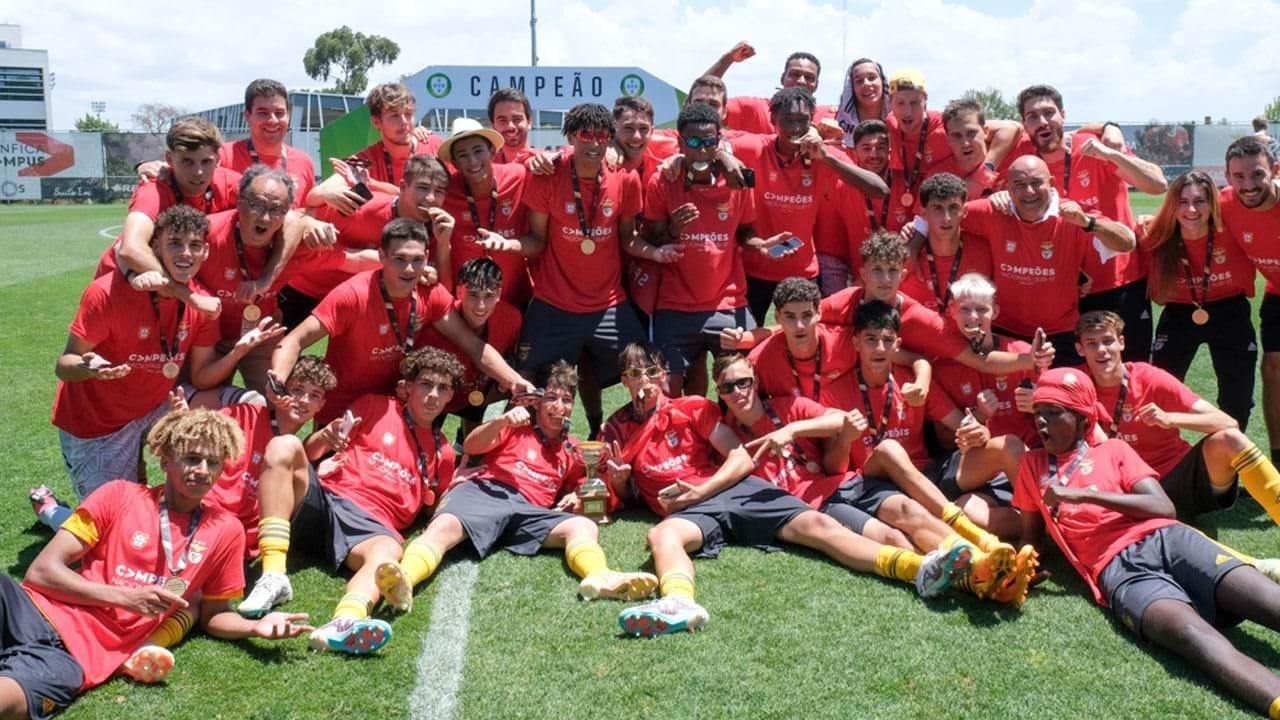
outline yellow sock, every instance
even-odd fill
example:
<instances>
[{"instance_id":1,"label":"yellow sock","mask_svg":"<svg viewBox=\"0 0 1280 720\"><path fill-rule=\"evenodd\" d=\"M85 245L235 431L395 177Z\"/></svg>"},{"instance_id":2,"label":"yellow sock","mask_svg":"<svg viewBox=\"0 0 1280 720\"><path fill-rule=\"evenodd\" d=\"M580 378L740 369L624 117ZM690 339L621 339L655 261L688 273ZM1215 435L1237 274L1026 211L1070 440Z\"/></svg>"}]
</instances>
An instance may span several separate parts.
<instances>
[{"instance_id":1,"label":"yellow sock","mask_svg":"<svg viewBox=\"0 0 1280 720\"><path fill-rule=\"evenodd\" d=\"M1263 452L1251 443L1250 446L1238 453L1231 461L1231 466L1247 491L1263 508L1275 523L1280 524L1280 473Z\"/></svg>"},{"instance_id":2,"label":"yellow sock","mask_svg":"<svg viewBox=\"0 0 1280 720\"><path fill-rule=\"evenodd\" d=\"M1280 696L1271 702L1268 712L1268 717L1272 720L1280 720Z\"/></svg>"},{"instance_id":3,"label":"yellow sock","mask_svg":"<svg viewBox=\"0 0 1280 720\"><path fill-rule=\"evenodd\" d=\"M567 545L565 551L566 560L571 570L580 578L585 578L608 570L604 550L595 540L579 539Z\"/></svg>"},{"instance_id":4,"label":"yellow sock","mask_svg":"<svg viewBox=\"0 0 1280 720\"><path fill-rule=\"evenodd\" d=\"M193 628L195 620L193 613L186 609L179 609L166 618L152 634L148 640L148 644L156 645L167 648L175 645L185 637Z\"/></svg>"},{"instance_id":5,"label":"yellow sock","mask_svg":"<svg viewBox=\"0 0 1280 720\"><path fill-rule=\"evenodd\" d=\"M998 537L982 529L970 520L960 507L952 503L948 503L942 510L941 519L950 526L962 537L971 542L984 551L990 551L1001 542Z\"/></svg>"},{"instance_id":6,"label":"yellow sock","mask_svg":"<svg viewBox=\"0 0 1280 720\"><path fill-rule=\"evenodd\" d=\"M271 572L285 575L287 569L286 558L290 543L290 521L284 518L272 517L262 517L259 523L258 544L262 560L262 566L263 572Z\"/></svg>"},{"instance_id":7,"label":"yellow sock","mask_svg":"<svg viewBox=\"0 0 1280 720\"><path fill-rule=\"evenodd\" d=\"M695 596L693 577L683 572L672 571L663 574L659 580L659 591L661 597L679 596L692 601Z\"/></svg>"},{"instance_id":8,"label":"yellow sock","mask_svg":"<svg viewBox=\"0 0 1280 720\"><path fill-rule=\"evenodd\" d=\"M352 592L346 592L335 607L333 615L334 619L340 618L363 619L369 617L369 608L372 603L370 598L362 593Z\"/></svg>"},{"instance_id":9,"label":"yellow sock","mask_svg":"<svg viewBox=\"0 0 1280 720\"><path fill-rule=\"evenodd\" d=\"M440 564L442 554L434 544L422 539L418 539L409 544L401 561L401 567L409 578L412 585L416 586L424 581L434 573Z\"/></svg>"},{"instance_id":10,"label":"yellow sock","mask_svg":"<svg viewBox=\"0 0 1280 720\"><path fill-rule=\"evenodd\" d=\"M923 556L910 550L889 546L882 546L878 551L875 561L875 571L881 576L908 582L913 582L923 563Z\"/></svg>"}]
</instances>

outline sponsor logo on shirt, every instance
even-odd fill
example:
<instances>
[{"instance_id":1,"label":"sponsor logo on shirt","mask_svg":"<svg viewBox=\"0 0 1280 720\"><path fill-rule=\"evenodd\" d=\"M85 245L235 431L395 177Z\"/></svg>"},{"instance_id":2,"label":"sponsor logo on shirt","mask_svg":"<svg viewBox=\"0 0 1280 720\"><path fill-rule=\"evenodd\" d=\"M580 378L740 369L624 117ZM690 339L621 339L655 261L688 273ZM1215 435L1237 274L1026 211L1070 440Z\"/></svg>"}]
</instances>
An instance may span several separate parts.
<instances>
[{"instance_id":1,"label":"sponsor logo on shirt","mask_svg":"<svg viewBox=\"0 0 1280 720\"><path fill-rule=\"evenodd\" d=\"M1247 244L1252 243L1253 241L1253 233L1251 232L1247 231L1242 234L1242 241Z\"/></svg>"},{"instance_id":2,"label":"sponsor logo on shirt","mask_svg":"<svg viewBox=\"0 0 1280 720\"><path fill-rule=\"evenodd\" d=\"M376 451L368 456L367 464L375 471L390 480L398 480L407 485L414 486L417 481L416 475L393 459L386 456L380 451Z\"/></svg>"},{"instance_id":3,"label":"sponsor logo on shirt","mask_svg":"<svg viewBox=\"0 0 1280 720\"><path fill-rule=\"evenodd\" d=\"M971 395L973 392L973 388L971 383L962 383L961 389L963 395Z\"/></svg>"},{"instance_id":4,"label":"sponsor logo on shirt","mask_svg":"<svg viewBox=\"0 0 1280 720\"><path fill-rule=\"evenodd\" d=\"M139 339L147 339L150 337L151 329L149 326L144 326L138 328L138 335Z\"/></svg>"},{"instance_id":5,"label":"sponsor logo on shirt","mask_svg":"<svg viewBox=\"0 0 1280 720\"><path fill-rule=\"evenodd\" d=\"M1012 253L1016 252L1017 248L1017 244L1016 240L1008 240L1006 243L1006 253Z\"/></svg>"},{"instance_id":6,"label":"sponsor logo on shirt","mask_svg":"<svg viewBox=\"0 0 1280 720\"><path fill-rule=\"evenodd\" d=\"M686 466L689 458L687 454L682 453L671 457L655 465L646 464L642 465L642 469L645 473L652 474L664 474L679 470Z\"/></svg>"},{"instance_id":7,"label":"sponsor logo on shirt","mask_svg":"<svg viewBox=\"0 0 1280 720\"><path fill-rule=\"evenodd\" d=\"M708 245L713 245L720 250L727 248L730 241L730 236L726 233L705 232L701 233L682 233L682 237L691 243L696 243L699 247L704 247Z\"/></svg>"},{"instance_id":8,"label":"sponsor logo on shirt","mask_svg":"<svg viewBox=\"0 0 1280 720\"><path fill-rule=\"evenodd\" d=\"M1047 268L1028 266L1015 265L1007 263L1000 263L1000 272L1015 276L1043 277L1048 278L1056 277L1056 268L1051 267Z\"/></svg>"},{"instance_id":9,"label":"sponsor logo on shirt","mask_svg":"<svg viewBox=\"0 0 1280 720\"><path fill-rule=\"evenodd\" d=\"M815 196L810 194L797 194L787 195L766 191L763 195L764 201L778 204L802 206L811 204L815 201Z\"/></svg>"},{"instance_id":10,"label":"sponsor logo on shirt","mask_svg":"<svg viewBox=\"0 0 1280 720\"><path fill-rule=\"evenodd\" d=\"M381 323L383 324L379 324L378 331L380 335L386 335L389 331L389 324L385 323Z\"/></svg>"},{"instance_id":11,"label":"sponsor logo on shirt","mask_svg":"<svg viewBox=\"0 0 1280 720\"><path fill-rule=\"evenodd\" d=\"M613 231L613 226L607 226L603 227L588 227L588 236L595 238L599 238L612 235ZM582 237L581 229L575 226L563 225L561 228L562 236L571 236L576 243L576 238Z\"/></svg>"},{"instance_id":12,"label":"sponsor logo on shirt","mask_svg":"<svg viewBox=\"0 0 1280 720\"><path fill-rule=\"evenodd\" d=\"M576 204L573 202L565 202L565 212L571 214L576 213Z\"/></svg>"},{"instance_id":13,"label":"sponsor logo on shirt","mask_svg":"<svg viewBox=\"0 0 1280 720\"><path fill-rule=\"evenodd\" d=\"M532 468L523 461L517 461L514 467L515 473L542 485L547 488L554 489L558 487L558 479L548 474L537 471Z\"/></svg>"},{"instance_id":14,"label":"sponsor logo on shirt","mask_svg":"<svg viewBox=\"0 0 1280 720\"><path fill-rule=\"evenodd\" d=\"M234 281L236 276L236 270L232 268L224 268L224 279L228 281Z\"/></svg>"},{"instance_id":15,"label":"sponsor logo on shirt","mask_svg":"<svg viewBox=\"0 0 1280 720\"><path fill-rule=\"evenodd\" d=\"M382 437L382 441L384 445L391 446L395 445L395 436L389 431L384 433Z\"/></svg>"}]
</instances>

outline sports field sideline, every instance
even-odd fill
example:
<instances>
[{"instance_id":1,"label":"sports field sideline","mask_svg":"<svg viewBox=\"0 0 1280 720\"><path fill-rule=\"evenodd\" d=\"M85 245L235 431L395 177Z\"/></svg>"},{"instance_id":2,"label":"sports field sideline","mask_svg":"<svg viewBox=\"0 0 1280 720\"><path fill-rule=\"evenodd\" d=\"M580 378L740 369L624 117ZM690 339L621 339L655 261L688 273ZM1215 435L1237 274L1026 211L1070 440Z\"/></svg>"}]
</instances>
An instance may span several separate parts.
<instances>
[{"instance_id":1,"label":"sports field sideline","mask_svg":"<svg viewBox=\"0 0 1280 720\"><path fill-rule=\"evenodd\" d=\"M1167 653L1149 654L1085 596L1083 584L1055 551L1044 559L1053 577L1035 590L1021 612L960 595L922 602L909 586L851 573L807 551L768 554L733 546L716 561L697 561L699 600L712 615L706 632L643 640L623 639L615 621L620 604L577 602L575 581L558 554L527 559L501 553L477 566L454 559L417 594L415 613L392 620L396 638L381 654L365 658L310 653L305 642L213 642L197 635L176 648L177 665L166 686L137 686L117 680L86 694L62 718L208 718L465 717L469 718L710 717L1227 718L1254 716ZM47 481L63 497L72 497L49 416L55 381L52 369L80 294L107 239L99 233L122 222L124 206L2 206L0 215L0 386L0 557L8 574L19 578L50 534L35 522L26 499L28 487ZM1280 556L1280 534L1252 500L1243 495L1236 509L1204 517L1202 530L1255 556ZM291 573L297 599L285 607L323 621L341 593L342 579L311 563ZM633 513L603 531L600 539L615 567L639 570L648 560L643 537L652 517ZM1271 668L1280 667L1280 635L1246 624L1227 635L1239 647ZM1213 402L1212 376L1203 352L1187 382ZM1261 445L1265 433L1257 407L1248 434ZM618 387L606 394L606 410L621 405L625 392ZM1155 199L1135 197L1135 212L1154 212ZM579 411L573 431L586 431Z\"/></svg>"}]
</instances>

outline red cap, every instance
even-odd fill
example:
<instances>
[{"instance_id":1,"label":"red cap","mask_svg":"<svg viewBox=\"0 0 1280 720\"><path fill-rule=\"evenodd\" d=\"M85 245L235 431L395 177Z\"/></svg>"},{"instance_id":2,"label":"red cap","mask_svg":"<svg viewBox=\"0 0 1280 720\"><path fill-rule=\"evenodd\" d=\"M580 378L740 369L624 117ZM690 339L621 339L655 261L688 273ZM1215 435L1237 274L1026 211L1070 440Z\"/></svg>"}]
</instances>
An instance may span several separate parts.
<instances>
[{"instance_id":1,"label":"red cap","mask_svg":"<svg viewBox=\"0 0 1280 720\"><path fill-rule=\"evenodd\" d=\"M1101 421L1105 425L1112 423L1109 413L1098 401L1095 387L1087 372L1076 368L1054 368L1041 374L1033 391L1032 402L1037 404L1043 402L1056 404L1085 416L1091 423L1085 432L1091 432L1093 423Z\"/></svg>"}]
</instances>

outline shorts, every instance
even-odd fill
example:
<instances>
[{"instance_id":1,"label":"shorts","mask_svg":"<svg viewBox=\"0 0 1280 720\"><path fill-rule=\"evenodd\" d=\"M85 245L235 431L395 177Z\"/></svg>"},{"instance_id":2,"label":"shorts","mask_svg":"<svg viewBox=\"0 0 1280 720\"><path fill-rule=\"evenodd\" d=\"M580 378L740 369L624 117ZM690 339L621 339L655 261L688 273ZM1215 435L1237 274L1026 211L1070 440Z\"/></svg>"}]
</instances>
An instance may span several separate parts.
<instances>
[{"instance_id":1,"label":"shorts","mask_svg":"<svg viewBox=\"0 0 1280 720\"><path fill-rule=\"evenodd\" d=\"M1214 493L1210 475L1204 460L1203 451L1204 437L1198 443L1188 450L1175 466L1159 479L1165 492L1174 504L1178 519L1183 522L1194 520L1199 514L1229 508L1234 505L1239 495L1238 478L1229 491L1221 494Z\"/></svg>"},{"instance_id":2,"label":"shorts","mask_svg":"<svg viewBox=\"0 0 1280 720\"><path fill-rule=\"evenodd\" d=\"M1259 310L1259 315L1262 349L1264 353L1280 352L1280 296L1269 293L1264 293Z\"/></svg>"},{"instance_id":3,"label":"shorts","mask_svg":"<svg viewBox=\"0 0 1280 720\"><path fill-rule=\"evenodd\" d=\"M290 286L286 286L277 293L278 304L281 310L285 327L290 331L302 323L318 305L321 299L312 297Z\"/></svg>"},{"instance_id":4,"label":"shorts","mask_svg":"<svg viewBox=\"0 0 1280 720\"><path fill-rule=\"evenodd\" d=\"M372 517L352 501L334 494L324 489L313 467L309 466L307 491L291 521L294 544L307 552L329 561L334 569L340 568L353 548L365 541L378 536L390 537L398 542L402 542L401 536Z\"/></svg>"},{"instance_id":5,"label":"shorts","mask_svg":"<svg viewBox=\"0 0 1280 720\"><path fill-rule=\"evenodd\" d=\"M1216 586L1227 573L1246 564L1230 551L1185 525L1176 524L1163 527L1126 547L1112 559L1098 576L1098 585L1114 613L1128 629L1143 637L1141 622L1144 612L1156 600L1167 598L1190 604L1204 620L1219 627L1230 627L1239 623L1241 618L1218 612L1215 598Z\"/></svg>"},{"instance_id":6,"label":"shorts","mask_svg":"<svg viewBox=\"0 0 1280 720\"><path fill-rule=\"evenodd\" d=\"M985 495L992 498L1002 507L1012 506L1013 488L1006 474L1001 472L985 485L973 491L965 491L958 486L958 474L962 453L957 449L947 456L931 460L921 472L940 489L948 500L953 501L966 494L974 493Z\"/></svg>"},{"instance_id":7,"label":"shorts","mask_svg":"<svg viewBox=\"0 0 1280 720\"><path fill-rule=\"evenodd\" d=\"M658 310L653 317L653 332L654 342L662 351L666 359L668 373L683 373L692 365L703 350L718 356L723 353L719 337L721 330L732 328L754 329L757 325L745 306L731 310L692 312L664 309Z\"/></svg>"},{"instance_id":8,"label":"shorts","mask_svg":"<svg viewBox=\"0 0 1280 720\"><path fill-rule=\"evenodd\" d=\"M458 518L480 558L488 556L495 548L500 547L519 555L532 555L538 552L553 529L562 523L578 516L566 512L540 507L531 503L515 489L488 479L480 478L459 484L441 499L435 515L448 514Z\"/></svg>"},{"instance_id":9,"label":"shorts","mask_svg":"<svg viewBox=\"0 0 1280 720\"><path fill-rule=\"evenodd\" d=\"M58 431L62 455L77 498L82 501L96 488L114 479L140 480L139 465L143 440L152 425L169 411L167 399L145 415L131 421L115 432L92 438L80 438L60 429Z\"/></svg>"},{"instance_id":10,"label":"shorts","mask_svg":"<svg viewBox=\"0 0 1280 720\"><path fill-rule=\"evenodd\" d=\"M816 255L819 268L819 275L817 279L822 297L827 297L848 287L852 284L852 275L847 261L843 258L822 253Z\"/></svg>"},{"instance_id":11,"label":"shorts","mask_svg":"<svg viewBox=\"0 0 1280 720\"><path fill-rule=\"evenodd\" d=\"M724 546L730 542L754 547L771 552L781 549L776 540L778 533L796 516L811 509L808 505L784 490L756 476L749 476L714 496L669 516L689 521L698 526L702 533L703 543L693 556L712 558L717 557Z\"/></svg>"},{"instance_id":12,"label":"shorts","mask_svg":"<svg viewBox=\"0 0 1280 720\"><path fill-rule=\"evenodd\" d=\"M642 342L646 336L630 303L623 302L601 311L581 313L564 310L534 298L526 311L516 352L516 369L523 373L539 373L556 361L563 360L576 365L584 349L588 352L599 387L606 387L616 383L620 376L618 357L624 347L633 342Z\"/></svg>"},{"instance_id":13,"label":"shorts","mask_svg":"<svg viewBox=\"0 0 1280 720\"><path fill-rule=\"evenodd\" d=\"M34 720L49 718L69 706L77 696L84 679L83 668L66 650L61 637L45 618L26 592L9 576L0 576L0 676L12 678L21 687L27 702L29 716Z\"/></svg>"},{"instance_id":14,"label":"shorts","mask_svg":"<svg viewBox=\"0 0 1280 720\"><path fill-rule=\"evenodd\" d=\"M864 477L860 474L854 476L839 487L822 505L821 511L833 517L854 532L861 534L867 521L875 517L883 503L894 496L904 494L897 486L888 480L876 477Z\"/></svg>"}]
</instances>

